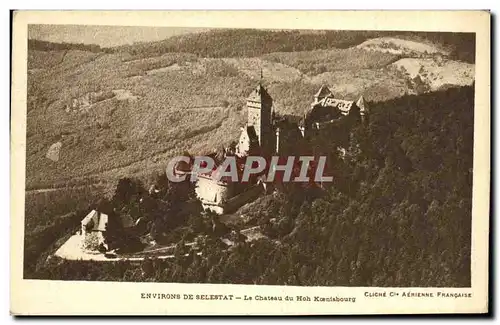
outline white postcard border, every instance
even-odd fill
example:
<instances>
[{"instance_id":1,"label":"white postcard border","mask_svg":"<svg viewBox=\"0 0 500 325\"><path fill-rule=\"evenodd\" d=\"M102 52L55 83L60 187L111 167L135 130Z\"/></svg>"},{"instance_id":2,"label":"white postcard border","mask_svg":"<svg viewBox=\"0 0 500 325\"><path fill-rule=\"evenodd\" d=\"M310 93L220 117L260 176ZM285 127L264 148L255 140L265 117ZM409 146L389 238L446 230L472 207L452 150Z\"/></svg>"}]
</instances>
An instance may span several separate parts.
<instances>
[{"instance_id":1,"label":"white postcard border","mask_svg":"<svg viewBox=\"0 0 500 325\"><path fill-rule=\"evenodd\" d=\"M488 257L490 173L490 15L485 11L296 11L273 12L269 11L179 11L175 12L77 11L60 12L52 11L15 12L13 31L11 132L11 313L24 315L69 314L99 315L106 314L177 315L181 314L230 315L260 314L265 315L309 314L447 313L474 313L487 311L488 295ZM373 30L476 32L476 78L474 136L473 207L472 220L472 288L384 288L362 287L307 287L217 284L137 283L70 281L24 280L22 264L23 255L26 128L27 46L27 24L74 24L143 26L210 27ZM232 295L243 298L230 300L144 299L142 295L149 293L189 295ZM432 293L437 296L439 292L457 294L472 294L471 298L436 297L432 298L402 297L403 293ZM301 296L311 297L313 301L272 301L254 300L258 296L294 297ZM313 302L315 297L356 297L356 302ZM384 293L397 296L383 298L367 297L369 293ZM253 297L252 301L243 300L244 296Z\"/></svg>"}]
</instances>

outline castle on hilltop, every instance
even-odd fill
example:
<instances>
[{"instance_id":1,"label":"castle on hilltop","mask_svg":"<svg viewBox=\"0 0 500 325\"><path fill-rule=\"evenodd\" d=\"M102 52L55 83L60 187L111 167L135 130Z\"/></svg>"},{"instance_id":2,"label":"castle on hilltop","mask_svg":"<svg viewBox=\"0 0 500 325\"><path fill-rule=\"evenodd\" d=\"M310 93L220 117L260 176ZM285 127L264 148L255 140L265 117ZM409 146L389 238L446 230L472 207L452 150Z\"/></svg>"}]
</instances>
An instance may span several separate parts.
<instances>
[{"instance_id":1,"label":"castle on hilltop","mask_svg":"<svg viewBox=\"0 0 500 325\"><path fill-rule=\"evenodd\" d=\"M260 82L247 98L246 105L248 113L246 125L241 128L241 132L238 142L234 148L225 148L213 154L214 161L219 164L228 156L235 156L238 166L244 168L246 157L258 155L267 159L273 156L280 156L315 155L319 154L311 143L324 130L349 127L353 123L358 123L366 120L368 111L362 95L355 102L336 98L327 86L322 86L314 96L314 100L310 106L305 109L302 116L280 116L274 111L273 100L264 86ZM254 175L245 183L240 182L236 183L224 178L218 181L210 173L198 175L196 192L204 207L219 214L230 212L257 197L264 189L266 185L259 175ZM177 168L178 173L190 173L190 167L182 165ZM338 149L345 152L346 140L338 142L341 143Z\"/></svg>"}]
</instances>

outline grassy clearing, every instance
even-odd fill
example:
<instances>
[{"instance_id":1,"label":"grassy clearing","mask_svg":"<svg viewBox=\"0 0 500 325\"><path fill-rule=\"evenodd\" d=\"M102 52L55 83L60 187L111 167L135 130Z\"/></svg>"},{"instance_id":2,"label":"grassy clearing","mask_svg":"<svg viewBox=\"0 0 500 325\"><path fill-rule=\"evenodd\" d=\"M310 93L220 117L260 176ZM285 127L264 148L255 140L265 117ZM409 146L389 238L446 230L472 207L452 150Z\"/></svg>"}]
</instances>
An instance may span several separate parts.
<instances>
[{"instance_id":1,"label":"grassy clearing","mask_svg":"<svg viewBox=\"0 0 500 325\"><path fill-rule=\"evenodd\" d=\"M234 58L224 59L224 61L234 66L235 68L254 80L259 80L260 78L261 69L264 77L267 82L291 82L300 80L305 77L297 68L281 63L277 61L267 60L265 58Z\"/></svg>"},{"instance_id":2,"label":"grassy clearing","mask_svg":"<svg viewBox=\"0 0 500 325\"><path fill-rule=\"evenodd\" d=\"M415 41L407 39L388 37L381 37L368 40L357 46L357 48L364 49L372 51L376 51L414 57L425 55L429 55L437 53L444 55L449 55L449 51L434 43L421 41Z\"/></svg>"},{"instance_id":3,"label":"grassy clearing","mask_svg":"<svg viewBox=\"0 0 500 325\"><path fill-rule=\"evenodd\" d=\"M438 90L442 87L448 85L461 85L459 86L471 85L474 79L475 68L473 64L457 61L443 61L443 62L431 59L406 58L398 61L393 64L396 68L401 70L408 74L410 78L416 78L417 76L428 85L433 90Z\"/></svg>"}]
</instances>

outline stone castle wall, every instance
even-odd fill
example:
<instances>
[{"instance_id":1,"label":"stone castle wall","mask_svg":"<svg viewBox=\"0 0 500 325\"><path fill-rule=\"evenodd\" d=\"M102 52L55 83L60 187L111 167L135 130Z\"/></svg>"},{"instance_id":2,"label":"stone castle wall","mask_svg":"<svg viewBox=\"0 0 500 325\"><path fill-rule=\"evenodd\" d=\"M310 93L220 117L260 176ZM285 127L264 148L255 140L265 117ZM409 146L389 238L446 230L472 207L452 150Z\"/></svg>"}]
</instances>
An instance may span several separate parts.
<instances>
[{"instance_id":1,"label":"stone castle wall","mask_svg":"<svg viewBox=\"0 0 500 325\"><path fill-rule=\"evenodd\" d=\"M224 201L228 200L233 194L232 186L218 182L212 179L200 176L199 176L195 192L203 203L219 204Z\"/></svg>"},{"instance_id":2,"label":"stone castle wall","mask_svg":"<svg viewBox=\"0 0 500 325\"><path fill-rule=\"evenodd\" d=\"M227 213L232 212L236 210L243 205L257 198L264 190L263 186L260 184L251 187L247 190L236 196L227 201L224 207L224 212Z\"/></svg>"},{"instance_id":3,"label":"stone castle wall","mask_svg":"<svg viewBox=\"0 0 500 325\"><path fill-rule=\"evenodd\" d=\"M247 190L229 199L223 203L218 204L209 202L202 202L204 209L210 210L218 214L230 213L235 211L242 206L247 203L257 198L260 194L264 192L264 187L260 184L251 187Z\"/></svg>"}]
</instances>

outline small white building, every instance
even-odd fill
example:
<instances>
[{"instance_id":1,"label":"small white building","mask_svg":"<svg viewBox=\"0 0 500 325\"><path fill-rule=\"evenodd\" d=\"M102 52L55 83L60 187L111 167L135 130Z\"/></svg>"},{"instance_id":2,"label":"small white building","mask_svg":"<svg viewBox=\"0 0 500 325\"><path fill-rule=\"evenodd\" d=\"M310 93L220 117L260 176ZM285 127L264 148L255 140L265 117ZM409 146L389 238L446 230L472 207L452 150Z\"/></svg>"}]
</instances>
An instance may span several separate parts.
<instances>
[{"instance_id":1,"label":"small white building","mask_svg":"<svg viewBox=\"0 0 500 325\"><path fill-rule=\"evenodd\" d=\"M81 230L82 248L86 250L94 251L98 251L98 249L101 244L106 248L108 247L105 241L105 234L107 230L108 224L108 215L97 211L93 209L81 222Z\"/></svg>"}]
</instances>

